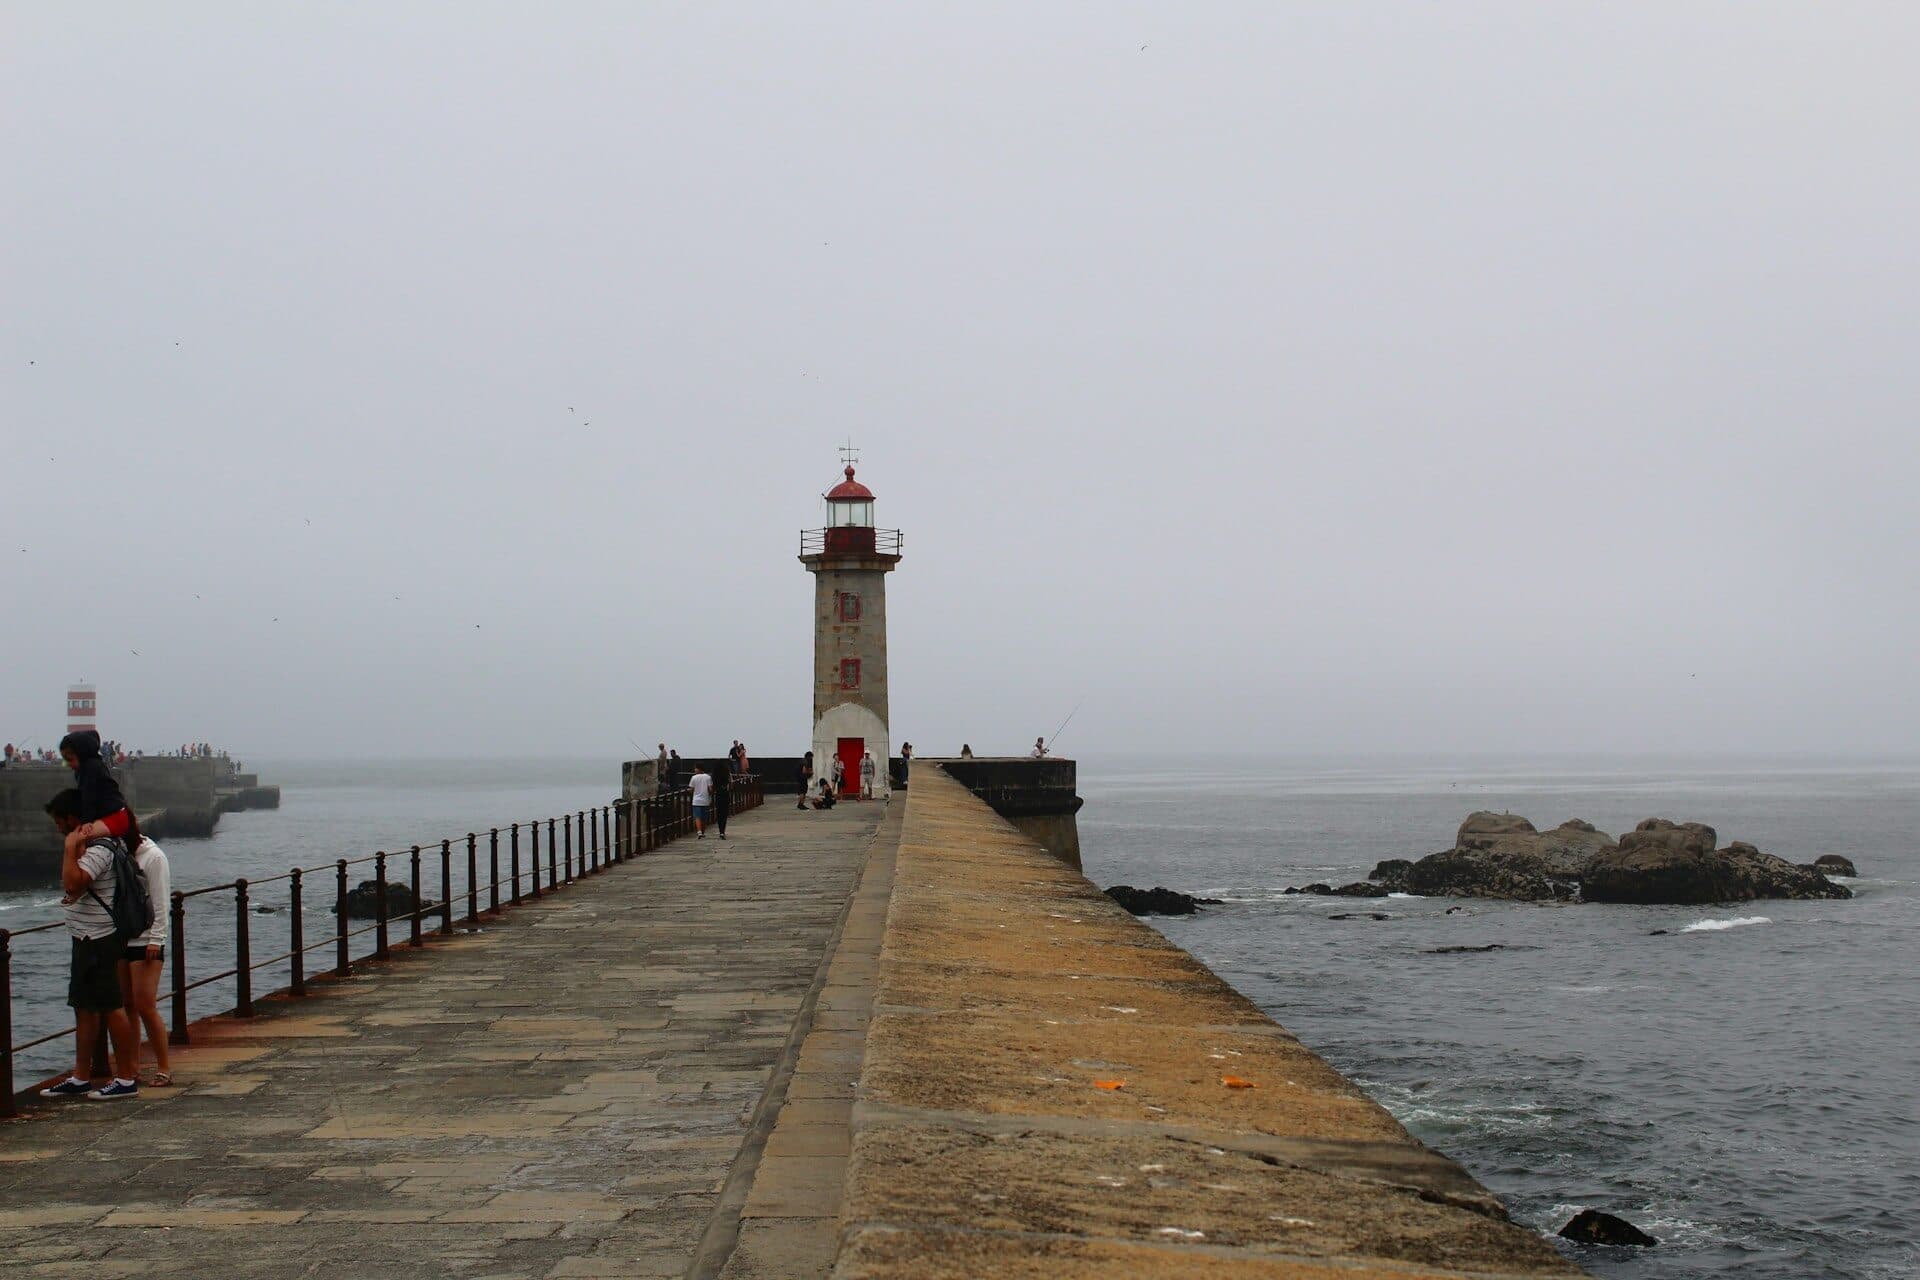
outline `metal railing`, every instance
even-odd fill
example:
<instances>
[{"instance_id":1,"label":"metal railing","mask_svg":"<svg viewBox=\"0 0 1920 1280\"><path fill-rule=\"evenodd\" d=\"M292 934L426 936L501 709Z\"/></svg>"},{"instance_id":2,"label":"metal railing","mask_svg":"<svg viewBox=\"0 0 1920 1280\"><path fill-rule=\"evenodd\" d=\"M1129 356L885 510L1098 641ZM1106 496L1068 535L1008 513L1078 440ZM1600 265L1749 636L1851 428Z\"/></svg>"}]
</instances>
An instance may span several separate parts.
<instances>
[{"instance_id":1,"label":"metal railing","mask_svg":"<svg viewBox=\"0 0 1920 1280\"><path fill-rule=\"evenodd\" d=\"M275 993L299 998L308 994L310 953L331 949L332 962L319 977L347 978L357 965L386 960L392 952L392 926L404 924L408 949L424 947L430 936L448 937L455 932L456 897L464 899L461 923L469 926L651 851L693 831L692 791L682 789L635 801L625 801L441 841L303 868L260 879L248 878L172 893L169 912L170 990L160 994L168 1006L169 1044L190 1044L189 992L229 979L235 983L234 1017L255 1016L254 973L285 963L289 984ZM74 1025L13 1044L13 941L66 928L61 920L15 930L0 928L0 1119L16 1116L14 1068L18 1055L76 1033ZM232 967L196 976L188 972L188 904L217 894L232 894L234 947ZM264 959L254 959L250 924L256 891L283 882L288 885L288 948ZM331 872L335 897L325 934L309 942L303 892L308 876ZM350 910L350 869L371 864L375 898L373 922L354 926ZM760 778L746 774L731 780L729 811L736 814L761 806L765 797ZM413 910L389 914L389 888L402 883L412 892ZM439 900L430 903L423 896L423 873L437 871ZM106 1074L104 1038L94 1049L94 1075ZM454 860L464 859L464 893L454 892ZM372 934L370 949L355 958L353 940ZM394 859L402 861L404 879L391 878ZM545 876L542 884L543 826Z\"/></svg>"},{"instance_id":2,"label":"metal railing","mask_svg":"<svg viewBox=\"0 0 1920 1280\"><path fill-rule=\"evenodd\" d=\"M832 526L801 531L801 556L836 555L875 555L897 559L902 555L903 538L899 529L880 529L867 526Z\"/></svg>"}]
</instances>

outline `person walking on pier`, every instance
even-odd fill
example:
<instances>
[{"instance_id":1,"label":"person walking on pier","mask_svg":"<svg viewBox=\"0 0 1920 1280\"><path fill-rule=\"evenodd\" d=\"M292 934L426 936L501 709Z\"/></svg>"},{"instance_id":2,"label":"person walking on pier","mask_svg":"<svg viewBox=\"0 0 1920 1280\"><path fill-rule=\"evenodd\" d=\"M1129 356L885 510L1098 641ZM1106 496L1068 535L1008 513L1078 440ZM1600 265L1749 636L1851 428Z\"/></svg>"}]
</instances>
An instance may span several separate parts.
<instances>
[{"instance_id":1,"label":"person walking on pier","mask_svg":"<svg viewBox=\"0 0 1920 1280\"><path fill-rule=\"evenodd\" d=\"M688 782L692 793L691 801L692 813L698 839L704 839L706 826L711 813L713 780L703 764L696 764L694 773Z\"/></svg>"},{"instance_id":2,"label":"person walking on pier","mask_svg":"<svg viewBox=\"0 0 1920 1280\"><path fill-rule=\"evenodd\" d=\"M807 807L814 775L814 757L812 751L807 751L803 757L799 769L799 787L798 808L804 811Z\"/></svg>"},{"instance_id":3,"label":"person walking on pier","mask_svg":"<svg viewBox=\"0 0 1920 1280\"><path fill-rule=\"evenodd\" d=\"M911 742L902 743L900 762L900 783L903 788L909 785L909 776L913 750Z\"/></svg>"},{"instance_id":4,"label":"person walking on pier","mask_svg":"<svg viewBox=\"0 0 1920 1280\"><path fill-rule=\"evenodd\" d=\"M67 1080L39 1091L44 1098L87 1097L102 1101L139 1096L130 1024L117 974L124 943L117 933L112 908L118 878L114 873L115 847L108 837L83 842L77 854L70 839L63 855L61 875L65 921L72 940L68 1003L75 1011L75 1068ZM77 788L58 792L46 805L46 811L63 835L71 836L82 828L81 795ZM113 1053L114 1076L109 1084L96 1090L90 1082L92 1053L104 1023Z\"/></svg>"},{"instance_id":5,"label":"person walking on pier","mask_svg":"<svg viewBox=\"0 0 1920 1280\"><path fill-rule=\"evenodd\" d=\"M837 793L843 790L845 778L844 760L837 754L832 757L830 772L830 779L833 789Z\"/></svg>"},{"instance_id":6,"label":"person walking on pier","mask_svg":"<svg viewBox=\"0 0 1920 1280\"><path fill-rule=\"evenodd\" d=\"M859 764L861 799L870 800L874 798L874 788L877 770L875 761L871 751L864 751Z\"/></svg>"},{"instance_id":7,"label":"person walking on pier","mask_svg":"<svg viewBox=\"0 0 1920 1280\"><path fill-rule=\"evenodd\" d=\"M719 840L727 839L726 830L730 807L730 793L734 765L731 761L722 761L713 774L713 810L714 822Z\"/></svg>"},{"instance_id":8,"label":"person walking on pier","mask_svg":"<svg viewBox=\"0 0 1920 1280\"><path fill-rule=\"evenodd\" d=\"M131 1059L137 1070L142 1029L153 1049L156 1067L151 1083L159 1088L172 1085L167 1031L156 1002L168 936L168 908L170 892L170 871L167 856L157 844L143 836L134 852L134 862L143 876L154 920L147 932L127 941L118 970L130 1024Z\"/></svg>"}]
</instances>

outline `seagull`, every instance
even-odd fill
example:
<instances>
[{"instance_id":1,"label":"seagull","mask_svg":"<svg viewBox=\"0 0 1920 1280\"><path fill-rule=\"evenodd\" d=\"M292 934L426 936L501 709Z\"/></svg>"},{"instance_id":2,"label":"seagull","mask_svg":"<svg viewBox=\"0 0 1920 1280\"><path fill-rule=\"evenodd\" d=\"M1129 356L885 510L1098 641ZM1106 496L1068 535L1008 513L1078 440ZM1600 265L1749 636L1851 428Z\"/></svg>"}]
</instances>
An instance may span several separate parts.
<instances>
[{"instance_id":1,"label":"seagull","mask_svg":"<svg viewBox=\"0 0 1920 1280\"><path fill-rule=\"evenodd\" d=\"M141 656L137 650L130 650L129 652L134 656Z\"/></svg>"},{"instance_id":2,"label":"seagull","mask_svg":"<svg viewBox=\"0 0 1920 1280\"><path fill-rule=\"evenodd\" d=\"M1145 51L1148 47L1148 45L1144 44L1138 47L1140 51Z\"/></svg>"}]
</instances>

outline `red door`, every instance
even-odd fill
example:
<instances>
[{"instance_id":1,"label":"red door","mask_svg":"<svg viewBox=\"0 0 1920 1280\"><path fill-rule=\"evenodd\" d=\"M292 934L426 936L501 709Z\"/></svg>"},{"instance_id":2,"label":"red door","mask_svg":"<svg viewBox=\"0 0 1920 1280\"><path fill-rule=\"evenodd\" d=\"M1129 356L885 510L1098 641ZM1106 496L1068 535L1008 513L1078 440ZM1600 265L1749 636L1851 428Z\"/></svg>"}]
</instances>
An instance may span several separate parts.
<instances>
[{"instance_id":1,"label":"red door","mask_svg":"<svg viewBox=\"0 0 1920 1280\"><path fill-rule=\"evenodd\" d=\"M845 798L860 798L860 765L864 752L864 738L837 738L836 757L842 763L844 771L842 790Z\"/></svg>"}]
</instances>

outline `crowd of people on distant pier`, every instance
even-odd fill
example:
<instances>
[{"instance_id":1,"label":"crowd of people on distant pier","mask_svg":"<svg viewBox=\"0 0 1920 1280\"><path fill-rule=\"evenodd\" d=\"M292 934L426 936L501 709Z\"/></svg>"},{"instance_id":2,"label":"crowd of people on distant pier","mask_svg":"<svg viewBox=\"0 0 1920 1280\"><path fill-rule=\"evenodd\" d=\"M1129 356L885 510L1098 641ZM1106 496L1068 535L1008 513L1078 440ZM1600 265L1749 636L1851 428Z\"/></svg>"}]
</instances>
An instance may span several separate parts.
<instances>
[{"instance_id":1,"label":"crowd of people on distant pier","mask_svg":"<svg viewBox=\"0 0 1920 1280\"><path fill-rule=\"evenodd\" d=\"M112 764L120 764L135 758L194 758L230 760L229 753L206 743L181 744L177 749L148 752L143 749L130 751L121 742L106 740L99 745L102 759ZM15 764L54 764L62 762L62 753L49 749L34 749L7 742L0 757L0 768Z\"/></svg>"}]
</instances>

